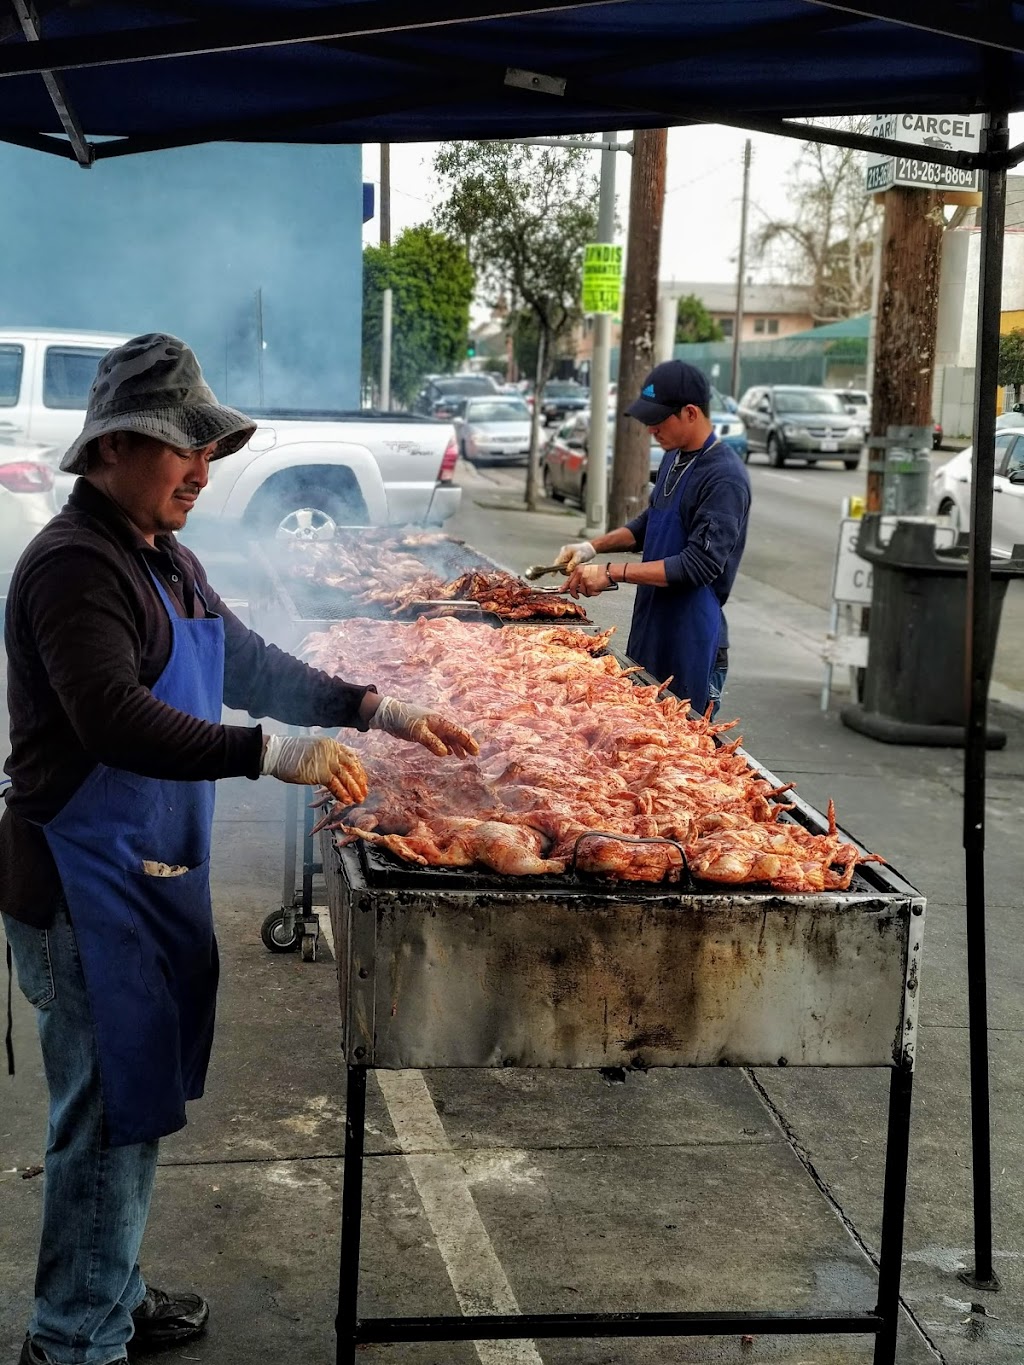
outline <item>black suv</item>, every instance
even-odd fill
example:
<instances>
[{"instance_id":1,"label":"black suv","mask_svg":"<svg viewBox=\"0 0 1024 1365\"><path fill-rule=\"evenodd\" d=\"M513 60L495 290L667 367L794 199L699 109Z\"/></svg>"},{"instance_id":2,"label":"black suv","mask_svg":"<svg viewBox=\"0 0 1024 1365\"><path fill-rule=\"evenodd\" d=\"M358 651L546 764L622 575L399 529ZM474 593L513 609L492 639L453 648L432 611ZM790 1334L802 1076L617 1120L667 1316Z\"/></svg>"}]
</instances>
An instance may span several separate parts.
<instances>
[{"instance_id":1,"label":"black suv","mask_svg":"<svg viewBox=\"0 0 1024 1365\"><path fill-rule=\"evenodd\" d=\"M850 415L838 392L820 387L789 385L768 385L749 388L740 401L739 410L745 424L750 452L764 450L772 467L781 468L790 457L811 464L824 460L841 461L847 470L857 469L868 433L864 420Z\"/></svg>"},{"instance_id":2,"label":"black suv","mask_svg":"<svg viewBox=\"0 0 1024 1365\"><path fill-rule=\"evenodd\" d=\"M454 375L431 375L425 381L424 386L413 402L412 411L428 417L448 420L461 415L467 398L481 396L485 397L500 392L498 384L488 374L458 374Z\"/></svg>"}]
</instances>

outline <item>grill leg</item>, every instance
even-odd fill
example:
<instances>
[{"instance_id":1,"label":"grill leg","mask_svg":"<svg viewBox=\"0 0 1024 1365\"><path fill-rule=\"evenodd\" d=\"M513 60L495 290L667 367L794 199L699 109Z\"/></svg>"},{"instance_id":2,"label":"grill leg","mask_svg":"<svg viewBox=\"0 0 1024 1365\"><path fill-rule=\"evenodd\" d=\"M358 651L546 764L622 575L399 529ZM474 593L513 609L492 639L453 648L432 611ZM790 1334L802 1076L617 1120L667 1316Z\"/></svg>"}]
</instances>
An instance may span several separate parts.
<instances>
[{"instance_id":1,"label":"grill leg","mask_svg":"<svg viewBox=\"0 0 1024 1365\"><path fill-rule=\"evenodd\" d=\"M891 1071L883 1201L883 1212L879 1268L877 1313L884 1319L876 1340L873 1365L895 1365L896 1353L909 1150L912 1074L909 1069L897 1067Z\"/></svg>"},{"instance_id":2,"label":"grill leg","mask_svg":"<svg viewBox=\"0 0 1024 1365\"><path fill-rule=\"evenodd\" d=\"M336 1321L336 1365L355 1365L358 1316L358 1293L365 1122L366 1067L348 1065L347 1070L347 1084L341 1224L341 1242L338 1301Z\"/></svg>"}]
</instances>

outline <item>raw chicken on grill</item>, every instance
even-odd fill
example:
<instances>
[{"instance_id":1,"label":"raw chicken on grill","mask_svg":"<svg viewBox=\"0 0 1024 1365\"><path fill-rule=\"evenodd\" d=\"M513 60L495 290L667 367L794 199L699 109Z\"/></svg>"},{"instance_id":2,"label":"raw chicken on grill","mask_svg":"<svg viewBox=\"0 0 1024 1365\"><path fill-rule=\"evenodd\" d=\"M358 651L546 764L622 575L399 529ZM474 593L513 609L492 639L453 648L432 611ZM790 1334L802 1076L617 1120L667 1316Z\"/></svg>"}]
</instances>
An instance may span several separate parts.
<instances>
[{"instance_id":1,"label":"raw chicken on grill","mask_svg":"<svg viewBox=\"0 0 1024 1365\"><path fill-rule=\"evenodd\" d=\"M449 552L441 556L450 571L466 563L467 555L457 549L463 542L436 532L424 532L409 528L398 532L383 529L352 532L338 531L331 541L290 546L285 569L290 577L345 593L363 607L377 606L392 616L408 615L414 603L429 601L471 601L506 620L573 618L587 620L584 607L566 597L535 589L508 573L471 570L449 579L427 568L423 560L405 551L425 548Z\"/></svg>"},{"instance_id":2,"label":"raw chicken on grill","mask_svg":"<svg viewBox=\"0 0 1024 1365\"><path fill-rule=\"evenodd\" d=\"M687 703L663 694L664 684L639 685L606 649L612 632L592 636L576 629L508 626L500 631L451 619L419 620L409 626L354 618L308 638L303 648L307 661L329 672L372 678L388 693L414 696L453 715L472 731L481 754L440 775L430 756L374 733L355 738L372 784L369 797L359 807L333 807L320 823L338 830L339 842L364 840L418 866L486 868L509 876L557 874L567 870L623 881L677 882L688 870L701 880L726 884L763 884L784 892L846 889L858 864L873 860L839 836L830 802L828 832L816 834L787 819L786 787L776 788L751 768L737 740L727 744L718 737L733 726L690 716Z\"/></svg>"}]
</instances>

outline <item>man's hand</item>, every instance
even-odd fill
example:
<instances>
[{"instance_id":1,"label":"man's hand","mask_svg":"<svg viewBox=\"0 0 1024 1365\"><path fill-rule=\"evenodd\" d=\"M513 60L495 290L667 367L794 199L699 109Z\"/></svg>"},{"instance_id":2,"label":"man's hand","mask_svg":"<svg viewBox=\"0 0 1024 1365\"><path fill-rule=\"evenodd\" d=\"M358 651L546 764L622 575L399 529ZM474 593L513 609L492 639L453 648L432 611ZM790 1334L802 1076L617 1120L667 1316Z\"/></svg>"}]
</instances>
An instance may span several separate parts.
<instances>
[{"instance_id":1,"label":"man's hand","mask_svg":"<svg viewBox=\"0 0 1024 1365\"><path fill-rule=\"evenodd\" d=\"M368 790L367 775L357 753L334 739L325 737L284 737L273 735L266 738L260 772L294 784L325 787L345 806L360 804L366 797Z\"/></svg>"},{"instance_id":2,"label":"man's hand","mask_svg":"<svg viewBox=\"0 0 1024 1365\"><path fill-rule=\"evenodd\" d=\"M557 565L564 566L567 573L572 573L581 565L586 563L594 558L597 553L592 541L586 540L580 542L570 543L561 547L553 562Z\"/></svg>"},{"instance_id":3,"label":"man's hand","mask_svg":"<svg viewBox=\"0 0 1024 1365\"><path fill-rule=\"evenodd\" d=\"M566 584L566 590L575 598L579 596L590 597L611 589L617 588L618 584L611 581L607 568L604 564L599 565L581 565L572 572Z\"/></svg>"},{"instance_id":4,"label":"man's hand","mask_svg":"<svg viewBox=\"0 0 1024 1365\"><path fill-rule=\"evenodd\" d=\"M479 754L479 746L468 730L435 712L389 697L383 697L369 720L369 728L381 730L403 740L419 743L438 756L453 755L460 758Z\"/></svg>"}]
</instances>

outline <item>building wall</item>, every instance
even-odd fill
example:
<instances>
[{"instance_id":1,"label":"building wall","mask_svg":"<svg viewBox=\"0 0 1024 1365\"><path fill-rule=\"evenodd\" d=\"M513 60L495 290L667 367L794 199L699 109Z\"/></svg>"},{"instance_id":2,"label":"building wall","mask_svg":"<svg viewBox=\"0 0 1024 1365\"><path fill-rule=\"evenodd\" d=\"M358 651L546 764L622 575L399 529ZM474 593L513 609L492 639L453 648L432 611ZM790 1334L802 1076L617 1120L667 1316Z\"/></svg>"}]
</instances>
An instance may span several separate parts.
<instances>
[{"instance_id":1,"label":"building wall","mask_svg":"<svg viewBox=\"0 0 1024 1365\"><path fill-rule=\"evenodd\" d=\"M811 313L752 313L745 310L742 321L741 341L759 341L775 339L810 329L814 324ZM727 338L731 339L735 314L714 312L710 315L722 326Z\"/></svg>"},{"instance_id":2,"label":"building wall","mask_svg":"<svg viewBox=\"0 0 1024 1365\"><path fill-rule=\"evenodd\" d=\"M980 268L980 232L974 228L961 228L946 233L943 244L937 331L936 368L933 392L933 410L948 436L969 436L973 428L975 357ZM1001 334L1024 324L1024 228L1009 228L1005 233L1000 328ZM1003 411L1004 395L1001 390L997 396L997 411Z\"/></svg>"},{"instance_id":3,"label":"building wall","mask_svg":"<svg viewBox=\"0 0 1024 1365\"><path fill-rule=\"evenodd\" d=\"M102 161L86 172L64 160L10 146L0 147L0 326L36 325L136 333L159 330L180 335L195 348L210 384L221 399L240 407L262 405L267 406L358 407L361 339L361 152L359 147L212 145ZM257 293L262 300L262 386L257 321Z\"/></svg>"}]
</instances>

